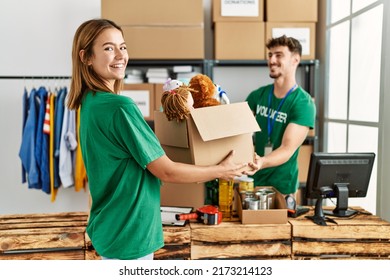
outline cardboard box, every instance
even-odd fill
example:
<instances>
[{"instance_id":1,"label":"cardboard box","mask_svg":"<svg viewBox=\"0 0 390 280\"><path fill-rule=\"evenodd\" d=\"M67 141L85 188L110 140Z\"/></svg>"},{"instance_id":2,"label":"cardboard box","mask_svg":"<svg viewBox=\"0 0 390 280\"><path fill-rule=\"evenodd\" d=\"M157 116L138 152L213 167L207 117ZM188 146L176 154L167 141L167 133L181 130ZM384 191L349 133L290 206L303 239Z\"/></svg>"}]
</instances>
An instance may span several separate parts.
<instances>
[{"instance_id":1,"label":"cardboard box","mask_svg":"<svg viewBox=\"0 0 390 280\"><path fill-rule=\"evenodd\" d=\"M101 14L102 18L108 18L120 25L147 25L151 24L156 25L203 25L204 21L203 0L137 0L101 0Z\"/></svg>"},{"instance_id":2,"label":"cardboard box","mask_svg":"<svg viewBox=\"0 0 390 280\"><path fill-rule=\"evenodd\" d=\"M238 195L238 203L237 208L239 217L243 225L244 224L284 224L288 222L288 215L284 199L282 199L283 195L278 192L277 190L272 187L268 186L261 186L254 189L265 188L273 190L275 193L275 202L276 208L274 209L258 210L254 210L242 209L241 195Z\"/></svg>"},{"instance_id":3,"label":"cardboard box","mask_svg":"<svg viewBox=\"0 0 390 280\"><path fill-rule=\"evenodd\" d=\"M167 156L171 158L177 156L176 152L181 151L182 155L191 160L191 164L202 165L215 165L222 161L231 150L235 150L234 158L237 163L252 162L254 152L252 136L253 132L261 131L252 112L246 102L230 104L193 109L188 119L184 122L168 121L163 112L155 111L155 132L162 145L166 150ZM167 150L166 146L170 147Z\"/></svg>"},{"instance_id":4,"label":"cardboard box","mask_svg":"<svg viewBox=\"0 0 390 280\"><path fill-rule=\"evenodd\" d=\"M299 170L298 177L300 183L305 183L307 180L309 167L311 155L313 151L313 146L311 145L302 145L299 152L298 157L298 166Z\"/></svg>"},{"instance_id":5,"label":"cardboard box","mask_svg":"<svg viewBox=\"0 0 390 280\"><path fill-rule=\"evenodd\" d=\"M206 193L204 184L199 184L195 183L191 184L182 184L164 183L161 188L161 206L167 206L188 207L192 207L196 209L204 205L205 205L205 197Z\"/></svg>"},{"instance_id":6,"label":"cardboard box","mask_svg":"<svg viewBox=\"0 0 390 280\"><path fill-rule=\"evenodd\" d=\"M129 97L135 102L146 120L153 120L154 114L153 114L155 106L154 98L154 85L152 84L142 83L144 84L124 84L123 90L121 94Z\"/></svg>"},{"instance_id":7,"label":"cardboard box","mask_svg":"<svg viewBox=\"0 0 390 280\"><path fill-rule=\"evenodd\" d=\"M161 99L164 91L163 88L163 84L154 84L155 88L154 87L155 97L155 110L158 111L162 111Z\"/></svg>"},{"instance_id":8,"label":"cardboard box","mask_svg":"<svg viewBox=\"0 0 390 280\"><path fill-rule=\"evenodd\" d=\"M305 23L283 22L266 22L266 32L265 43L269 39L275 37L279 37L283 35L296 38L301 43L302 47L302 60L308 60L315 59L315 48L316 36L315 23ZM265 56L268 57L267 53L268 51L266 48L265 52Z\"/></svg>"},{"instance_id":9,"label":"cardboard box","mask_svg":"<svg viewBox=\"0 0 390 280\"><path fill-rule=\"evenodd\" d=\"M266 0L265 6L266 12L265 17L266 21L277 22L284 22L288 21L293 22L318 22L318 0Z\"/></svg>"},{"instance_id":10,"label":"cardboard box","mask_svg":"<svg viewBox=\"0 0 390 280\"><path fill-rule=\"evenodd\" d=\"M213 22L234 21L253 21L262 22L264 18L264 0L258 0L258 5L253 1L237 1L217 0L213 0L212 5Z\"/></svg>"},{"instance_id":11,"label":"cardboard box","mask_svg":"<svg viewBox=\"0 0 390 280\"><path fill-rule=\"evenodd\" d=\"M127 47L130 59L204 59L205 54L204 37L204 26L130 26L123 26L124 37L127 43Z\"/></svg>"},{"instance_id":12,"label":"cardboard box","mask_svg":"<svg viewBox=\"0 0 390 280\"><path fill-rule=\"evenodd\" d=\"M264 22L215 22L215 30L214 34L215 38L214 50L215 54L215 59L220 59L255 60L261 60L265 59L265 43L264 39L265 35L265 26Z\"/></svg>"},{"instance_id":13,"label":"cardboard box","mask_svg":"<svg viewBox=\"0 0 390 280\"><path fill-rule=\"evenodd\" d=\"M202 0L120 0L113 1L109 0L102 0L101 14L103 18L111 19L122 27L128 50L130 59L204 59L205 55L204 46L204 9Z\"/></svg>"}]
</instances>

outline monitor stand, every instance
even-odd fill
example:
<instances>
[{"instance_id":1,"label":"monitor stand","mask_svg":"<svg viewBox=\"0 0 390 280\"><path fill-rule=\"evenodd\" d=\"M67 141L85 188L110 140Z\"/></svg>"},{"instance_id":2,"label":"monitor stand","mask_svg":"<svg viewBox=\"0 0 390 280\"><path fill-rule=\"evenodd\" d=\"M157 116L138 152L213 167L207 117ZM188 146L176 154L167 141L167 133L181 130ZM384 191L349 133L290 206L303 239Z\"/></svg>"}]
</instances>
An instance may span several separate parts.
<instances>
[{"instance_id":1,"label":"monitor stand","mask_svg":"<svg viewBox=\"0 0 390 280\"><path fill-rule=\"evenodd\" d=\"M332 211L324 211L322 212L326 215L341 217L349 217L357 213L357 211L348 209L349 187L348 189L349 184L347 183L335 183L333 187L334 190L336 194L337 200L336 208Z\"/></svg>"},{"instance_id":2,"label":"monitor stand","mask_svg":"<svg viewBox=\"0 0 390 280\"><path fill-rule=\"evenodd\" d=\"M321 190L321 194L317 200L315 206L314 216L305 216L306 218L311 219L314 223L318 225L325 226L327 225L326 221L330 222L335 223L335 221L325 216L322 205L324 197L326 199L328 195L334 191L331 187L321 187L320 190Z\"/></svg>"},{"instance_id":3,"label":"monitor stand","mask_svg":"<svg viewBox=\"0 0 390 280\"><path fill-rule=\"evenodd\" d=\"M321 196L321 197L317 199L315 207L315 212L313 216L304 216L307 218L311 220L316 224L318 225L325 226L327 225L327 221L335 223L333 222L335 221L325 216L322 206L323 198L325 198Z\"/></svg>"}]
</instances>

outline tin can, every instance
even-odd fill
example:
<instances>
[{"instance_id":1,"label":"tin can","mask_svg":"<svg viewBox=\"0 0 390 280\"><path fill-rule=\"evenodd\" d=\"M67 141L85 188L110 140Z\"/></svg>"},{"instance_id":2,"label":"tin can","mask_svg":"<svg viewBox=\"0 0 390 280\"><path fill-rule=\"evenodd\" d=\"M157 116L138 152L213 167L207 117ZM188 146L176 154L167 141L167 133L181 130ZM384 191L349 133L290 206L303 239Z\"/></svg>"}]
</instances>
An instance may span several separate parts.
<instances>
[{"instance_id":1,"label":"tin can","mask_svg":"<svg viewBox=\"0 0 390 280\"><path fill-rule=\"evenodd\" d=\"M258 210L259 208L259 200L258 200L254 198L252 199L250 199L248 200L249 204L248 209L253 210Z\"/></svg>"},{"instance_id":2,"label":"tin can","mask_svg":"<svg viewBox=\"0 0 390 280\"><path fill-rule=\"evenodd\" d=\"M266 201L261 202L260 200L259 205L259 209L262 210L269 209L268 204L268 202Z\"/></svg>"},{"instance_id":3,"label":"tin can","mask_svg":"<svg viewBox=\"0 0 390 280\"><path fill-rule=\"evenodd\" d=\"M251 202L253 205L253 201L259 201L257 200L253 197L247 197L246 199L245 197L244 204L244 209L250 209ZM258 205L258 202L257 203Z\"/></svg>"},{"instance_id":4,"label":"tin can","mask_svg":"<svg viewBox=\"0 0 390 280\"><path fill-rule=\"evenodd\" d=\"M266 191L267 195L267 199L268 209L274 209L275 207L275 192L271 190L268 190Z\"/></svg>"},{"instance_id":5,"label":"tin can","mask_svg":"<svg viewBox=\"0 0 390 280\"><path fill-rule=\"evenodd\" d=\"M258 200L259 199L260 202L266 202L267 200L267 193L263 191L260 191L256 192L255 196Z\"/></svg>"}]
</instances>

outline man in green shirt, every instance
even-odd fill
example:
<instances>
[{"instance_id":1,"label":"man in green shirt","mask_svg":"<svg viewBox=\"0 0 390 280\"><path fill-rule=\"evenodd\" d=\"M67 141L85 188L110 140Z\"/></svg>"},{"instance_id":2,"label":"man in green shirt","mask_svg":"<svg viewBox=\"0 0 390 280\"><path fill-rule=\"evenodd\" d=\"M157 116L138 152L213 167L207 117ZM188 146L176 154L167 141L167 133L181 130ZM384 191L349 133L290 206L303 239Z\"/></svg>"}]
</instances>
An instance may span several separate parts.
<instances>
[{"instance_id":1,"label":"man in green shirt","mask_svg":"<svg viewBox=\"0 0 390 280\"><path fill-rule=\"evenodd\" d=\"M273 38L268 41L266 46L268 50L268 65L270 72L270 77L274 79L274 83L259 88L250 93L246 100L254 113L262 131L255 134L255 149L257 154L261 156L261 169L253 175L256 186L273 186L283 195L295 194L299 186L298 177L298 163L297 159L300 147L304 141L309 130L314 128L316 112L315 105L311 96L296 83L296 71L301 59L302 47L298 40L290 37L283 36L278 38Z\"/></svg>"}]
</instances>

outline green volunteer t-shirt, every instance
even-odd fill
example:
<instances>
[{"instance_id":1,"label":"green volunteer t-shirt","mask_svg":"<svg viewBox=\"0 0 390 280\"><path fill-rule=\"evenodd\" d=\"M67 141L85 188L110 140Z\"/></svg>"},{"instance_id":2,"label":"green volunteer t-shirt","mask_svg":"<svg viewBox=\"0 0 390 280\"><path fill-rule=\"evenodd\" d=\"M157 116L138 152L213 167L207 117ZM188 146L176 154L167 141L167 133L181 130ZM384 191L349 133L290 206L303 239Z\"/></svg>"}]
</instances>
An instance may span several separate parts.
<instances>
[{"instance_id":1,"label":"green volunteer t-shirt","mask_svg":"<svg viewBox=\"0 0 390 280\"><path fill-rule=\"evenodd\" d=\"M129 98L124 96L102 92L93 93L89 92L82 101L80 123L80 141L84 163L86 168L93 203L87 228L87 232L91 239L94 247L100 255L108 258L127 259L135 259L152 253L164 245L160 209L160 180L153 175L146 169L146 165L165 154L156 136L144 120L142 115L136 104Z\"/></svg>"},{"instance_id":2,"label":"green volunteer t-shirt","mask_svg":"<svg viewBox=\"0 0 390 280\"><path fill-rule=\"evenodd\" d=\"M264 156L265 148L268 142L268 115L271 114L270 125L271 130L270 141L275 151L281 144L284 132L288 124L292 123L313 128L315 124L316 108L312 98L309 94L300 87L298 87L293 91L284 100L275 97L273 93L273 84L258 88L250 93L246 101L253 112L255 112L256 119L261 129L261 132L256 132L255 137L255 150L258 155ZM297 189L299 184L298 179L298 162L297 160L299 149L298 149L287 162L279 166L270 168L261 169L253 176L255 181L255 186L273 186L280 192L284 194L294 193ZM269 107L269 96L271 92L271 102ZM275 121L272 121L272 116L275 116Z\"/></svg>"}]
</instances>

